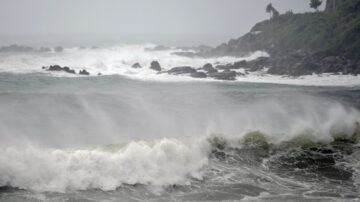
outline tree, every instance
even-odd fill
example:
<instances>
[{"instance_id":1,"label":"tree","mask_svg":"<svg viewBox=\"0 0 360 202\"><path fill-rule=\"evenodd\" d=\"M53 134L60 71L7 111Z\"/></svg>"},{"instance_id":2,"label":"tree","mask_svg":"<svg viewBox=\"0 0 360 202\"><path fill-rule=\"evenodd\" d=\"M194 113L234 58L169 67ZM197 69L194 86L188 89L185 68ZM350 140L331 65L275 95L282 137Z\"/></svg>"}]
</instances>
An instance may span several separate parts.
<instances>
[{"instance_id":1,"label":"tree","mask_svg":"<svg viewBox=\"0 0 360 202\"><path fill-rule=\"evenodd\" d=\"M273 7L271 3L269 3L266 8L266 12L270 14L270 19L271 17L271 12L272 14Z\"/></svg>"},{"instance_id":2,"label":"tree","mask_svg":"<svg viewBox=\"0 0 360 202\"><path fill-rule=\"evenodd\" d=\"M310 7L316 9L314 10L318 11L318 7L322 4L322 0L310 0Z\"/></svg>"},{"instance_id":3,"label":"tree","mask_svg":"<svg viewBox=\"0 0 360 202\"><path fill-rule=\"evenodd\" d=\"M279 16L279 12L273 7L271 3L269 3L266 8L266 12L269 13L270 13L272 19L273 18L277 18Z\"/></svg>"}]
</instances>

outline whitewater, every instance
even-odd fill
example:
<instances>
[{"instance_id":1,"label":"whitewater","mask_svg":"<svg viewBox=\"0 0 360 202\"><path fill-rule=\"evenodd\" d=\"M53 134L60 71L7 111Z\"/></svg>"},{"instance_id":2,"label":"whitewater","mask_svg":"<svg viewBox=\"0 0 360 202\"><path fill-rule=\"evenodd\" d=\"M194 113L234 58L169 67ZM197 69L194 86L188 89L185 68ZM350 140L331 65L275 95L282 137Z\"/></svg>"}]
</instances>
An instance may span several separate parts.
<instances>
[{"instance_id":1,"label":"whitewater","mask_svg":"<svg viewBox=\"0 0 360 202\"><path fill-rule=\"evenodd\" d=\"M202 67L205 63L222 64L270 56L266 52L259 51L245 57L189 58L175 55L179 48L158 51L150 50L156 45L147 44L96 48L66 47L63 52L0 53L0 201L254 201L358 201L360 192L360 125L360 80L357 76L328 74L297 77L273 76L261 71L237 77L236 81L219 81L211 79L197 79L186 76L159 74L149 68L151 61L158 61L165 70L178 66ZM46 71L41 67L55 64L71 67L77 71L85 68L92 75L86 76ZM133 63L139 63L143 68L132 69Z\"/></svg>"},{"instance_id":2,"label":"whitewater","mask_svg":"<svg viewBox=\"0 0 360 202\"><path fill-rule=\"evenodd\" d=\"M177 55L176 53L184 51L196 52L196 50L191 50L174 47L168 47L162 50L157 50L157 45L153 44L143 44L141 45L124 45L105 47L67 47L60 53L56 53L54 50L47 52L4 53L0 53L0 72L21 73L47 73L56 76L74 76L64 73L54 73L45 72L40 68L52 65L69 66L77 72L83 69L89 71L91 75L120 75L135 79L146 80L167 81L165 82L174 81L204 80L192 78L188 76L177 76L165 74L159 74L149 68L152 61L158 61L165 71L174 67L185 66L189 66L199 68L208 63L215 65L222 65L243 60L249 61L261 57L270 57L265 51L258 51L243 57L190 58ZM262 71L252 72L248 72L246 76L238 76L236 80L240 82L275 83L297 85L334 86L360 86L360 81L359 76L349 75L336 75L332 74L308 75L297 77L280 76L267 74L265 69ZM143 68L131 68L135 63L139 63ZM246 69L239 69L235 72L244 73ZM208 77L207 81L214 80Z\"/></svg>"}]
</instances>

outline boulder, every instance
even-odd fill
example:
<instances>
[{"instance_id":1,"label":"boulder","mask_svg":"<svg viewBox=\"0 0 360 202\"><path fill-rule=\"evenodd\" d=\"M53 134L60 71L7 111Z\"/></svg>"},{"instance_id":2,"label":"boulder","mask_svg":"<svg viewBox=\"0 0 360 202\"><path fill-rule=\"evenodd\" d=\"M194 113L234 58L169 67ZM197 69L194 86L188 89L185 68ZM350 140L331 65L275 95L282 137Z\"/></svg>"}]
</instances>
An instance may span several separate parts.
<instances>
[{"instance_id":1,"label":"boulder","mask_svg":"<svg viewBox=\"0 0 360 202\"><path fill-rule=\"evenodd\" d=\"M206 64L201 68L204 70L208 73L214 73L218 72L218 70L214 68L212 64L208 63Z\"/></svg>"},{"instance_id":2,"label":"boulder","mask_svg":"<svg viewBox=\"0 0 360 202\"><path fill-rule=\"evenodd\" d=\"M224 72L210 73L209 72L208 77L210 77L220 80L236 80L236 72L234 71L222 71Z\"/></svg>"},{"instance_id":3,"label":"boulder","mask_svg":"<svg viewBox=\"0 0 360 202\"><path fill-rule=\"evenodd\" d=\"M150 67L150 69L152 69L156 71L161 71L161 67L158 61L152 61Z\"/></svg>"},{"instance_id":4,"label":"boulder","mask_svg":"<svg viewBox=\"0 0 360 202\"><path fill-rule=\"evenodd\" d=\"M192 73L190 76L194 78L207 78L207 75L203 72L195 72L196 73Z\"/></svg>"},{"instance_id":5,"label":"boulder","mask_svg":"<svg viewBox=\"0 0 360 202\"><path fill-rule=\"evenodd\" d=\"M233 69L238 69L242 67L245 68L247 64L247 61L246 60L242 60L237 62L236 62L232 65L236 68Z\"/></svg>"},{"instance_id":6,"label":"boulder","mask_svg":"<svg viewBox=\"0 0 360 202\"><path fill-rule=\"evenodd\" d=\"M180 67L175 67L167 71L169 75L170 74L176 75L181 74L187 74L196 73L196 70L193 68L189 66L184 66Z\"/></svg>"},{"instance_id":7,"label":"boulder","mask_svg":"<svg viewBox=\"0 0 360 202\"><path fill-rule=\"evenodd\" d=\"M132 68L142 68L142 66L138 63L136 63L132 65Z\"/></svg>"},{"instance_id":8,"label":"boulder","mask_svg":"<svg viewBox=\"0 0 360 202\"><path fill-rule=\"evenodd\" d=\"M84 69L82 70L80 70L79 73L81 75L90 75L90 73Z\"/></svg>"},{"instance_id":9,"label":"boulder","mask_svg":"<svg viewBox=\"0 0 360 202\"><path fill-rule=\"evenodd\" d=\"M64 66L66 67L62 67L58 65L52 65L47 68L48 67L42 67L42 69L46 69L46 71L63 71L68 73L75 74L75 70L69 69L71 68Z\"/></svg>"}]
</instances>

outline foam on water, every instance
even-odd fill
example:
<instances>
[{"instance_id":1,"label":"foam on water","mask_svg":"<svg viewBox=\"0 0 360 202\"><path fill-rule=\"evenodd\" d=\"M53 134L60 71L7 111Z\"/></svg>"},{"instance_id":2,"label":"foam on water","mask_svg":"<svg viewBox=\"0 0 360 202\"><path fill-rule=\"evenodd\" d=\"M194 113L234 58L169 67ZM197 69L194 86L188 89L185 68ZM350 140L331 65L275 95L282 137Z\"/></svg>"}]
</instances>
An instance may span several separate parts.
<instances>
[{"instance_id":1,"label":"foam on water","mask_svg":"<svg viewBox=\"0 0 360 202\"><path fill-rule=\"evenodd\" d=\"M155 60L160 62L161 66L165 70L178 66L191 66L197 68L202 67L205 63L220 64L225 64L235 62L241 60L252 60L261 57L268 57L267 53L260 51L255 52L247 57L238 57L200 58L191 58L174 55L174 52L183 51L180 49L173 49L157 51L149 51L156 46L152 44L147 44L143 45L125 45L108 48L87 49L79 48L67 48L61 53L20 53L12 54L4 53L0 55L0 72L24 73L41 72L45 72L40 67L57 64L63 66L68 66L78 71L85 68L93 75L100 73L104 75L114 75L114 74L127 76L131 78L164 81L186 81L197 80L202 81L205 79L197 79L186 76L174 76L166 74L159 74L149 68L151 62ZM360 76L342 75L328 75L330 74L302 76L294 78L289 77L269 75L261 71L237 77L237 81L246 82L271 83L290 84L294 85L337 86L356 86L360 85ZM76 75L56 72L51 74L55 76L66 76L71 77ZM130 67L135 63L139 63L143 68L134 69ZM244 72L244 69L239 69L238 72ZM215 81L209 78L205 81Z\"/></svg>"},{"instance_id":2,"label":"foam on water","mask_svg":"<svg viewBox=\"0 0 360 202\"><path fill-rule=\"evenodd\" d=\"M209 150L208 145L203 143L199 140L195 140L184 142L174 139L162 139L153 143L145 142L132 142L125 146L110 150L102 148L90 149L66 150L60 150L42 149L38 147L30 146L22 150L11 148L1 149L0 164L0 186L9 186L38 191L51 191L62 192L72 190L100 189L105 190L114 190L123 184L141 184L157 186L163 186L177 184L188 184L191 178L201 179L201 168L209 162L207 157Z\"/></svg>"},{"instance_id":3,"label":"foam on water","mask_svg":"<svg viewBox=\"0 0 360 202\"><path fill-rule=\"evenodd\" d=\"M217 63L222 64L239 60L239 58L231 57L225 57L208 59L183 57L172 54L174 52L181 51L180 49L176 49L160 51L151 51L147 49L154 47L154 45L149 44L147 45L126 45L109 48L88 49L72 48L64 49L63 53L30 53L8 54L1 54L0 71L5 72L27 73L30 72L43 72L42 67L57 64L63 66L68 66L77 70L78 71L85 68L94 75L100 72L105 75L117 74L130 76L137 75L145 79L149 76L156 75L156 72L150 69L150 63L155 60L160 62L161 66L166 70L178 66L186 66L201 67L207 63ZM266 53L259 51L243 59L251 60L261 56L267 56ZM136 63L137 63L146 68L141 68L135 69L130 67Z\"/></svg>"}]
</instances>

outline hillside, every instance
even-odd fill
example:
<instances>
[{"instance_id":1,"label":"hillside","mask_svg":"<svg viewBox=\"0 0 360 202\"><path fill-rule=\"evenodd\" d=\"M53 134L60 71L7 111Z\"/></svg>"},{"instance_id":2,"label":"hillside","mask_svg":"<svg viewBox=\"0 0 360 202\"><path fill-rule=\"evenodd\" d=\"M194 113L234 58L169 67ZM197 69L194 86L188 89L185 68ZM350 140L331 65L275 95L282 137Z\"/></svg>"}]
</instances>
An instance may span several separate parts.
<instances>
[{"instance_id":1,"label":"hillside","mask_svg":"<svg viewBox=\"0 0 360 202\"><path fill-rule=\"evenodd\" d=\"M228 55L242 55L255 50L264 50L273 55L286 53L299 50L314 54L315 53L321 53L327 55L331 55L342 56L353 59L360 58L360 0L327 0L327 6L325 11L321 12L306 13L300 14L295 14L288 12L277 17L257 23L250 32L237 39L233 39L226 43L222 44L211 51L203 52L201 56Z\"/></svg>"}]
</instances>

